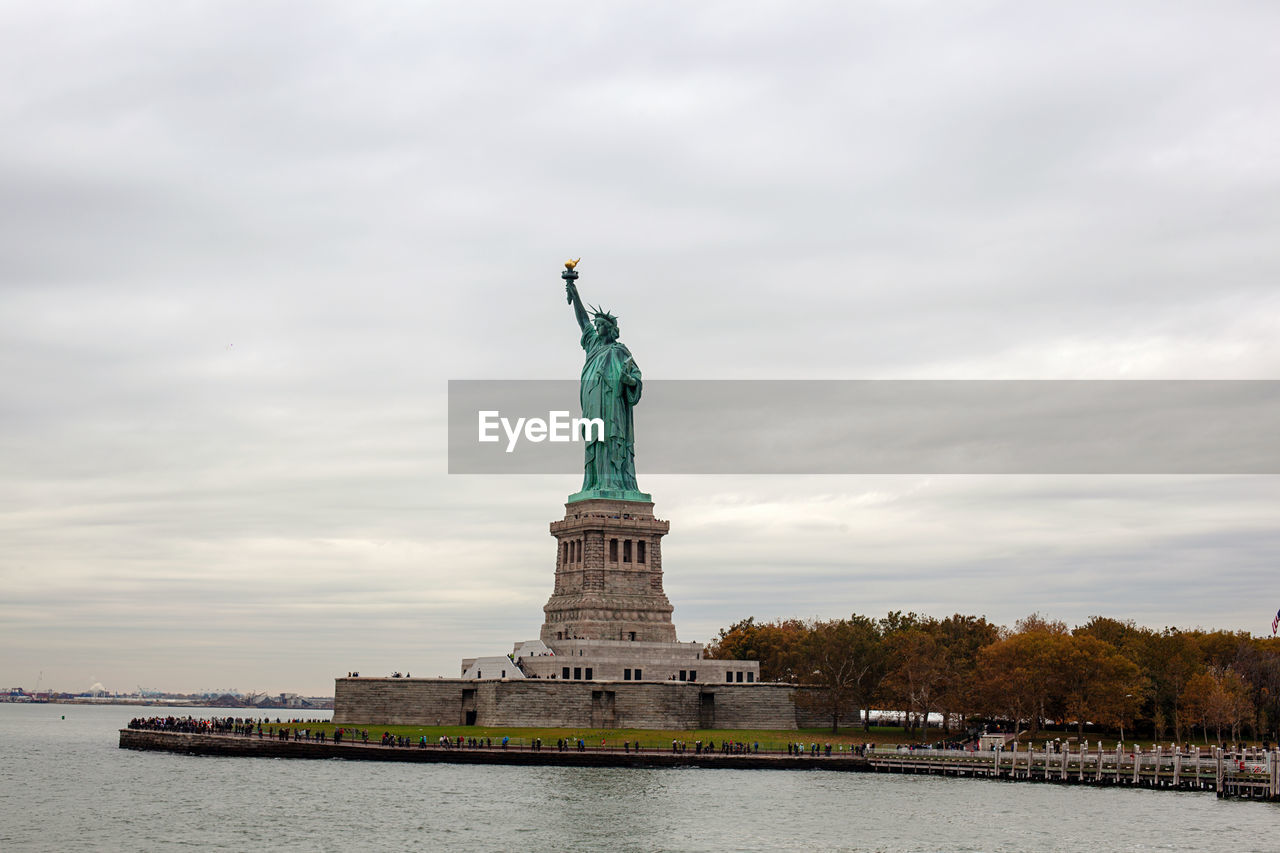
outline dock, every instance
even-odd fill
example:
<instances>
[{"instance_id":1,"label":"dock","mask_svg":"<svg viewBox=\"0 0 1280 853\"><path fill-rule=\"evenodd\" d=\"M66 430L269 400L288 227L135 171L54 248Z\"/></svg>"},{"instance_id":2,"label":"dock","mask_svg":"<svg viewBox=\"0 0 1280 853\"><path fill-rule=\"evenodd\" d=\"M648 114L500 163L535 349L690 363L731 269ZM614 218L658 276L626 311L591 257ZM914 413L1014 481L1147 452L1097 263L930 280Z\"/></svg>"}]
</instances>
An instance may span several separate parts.
<instances>
[{"instance_id":1,"label":"dock","mask_svg":"<svg viewBox=\"0 0 1280 853\"><path fill-rule=\"evenodd\" d=\"M1280 802L1280 755L1274 750L1242 749L1139 750L997 749L989 751L872 747L859 754L843 752L834 755L773 752L668 751L661 748L621 749L616 746L557 749L548 745L536 750L525 744L502 747L443 747L438 744L400 746L371 743L282 739L242 734L204 732L198 733L129 728L119 730L119 748L193 755L539 766L812 770L855 772L907 773L1048 783L1121 786L1178 791L1214 791L1219 796Z\"/></svg>"},{"instance_id":2,"label":"dock","mask_svg":"<svg viewBox=\"0 0 1280 853\"><path fill-rule=\"evenodd\" d=\"M1215 792L1220 796L1274 801L1280 799L1280 761L1275 750L1244 749L1231 752L1222 748L1178 750L1157 747L1152 750L1076 750L997 749L989 751L873 748L865 755L872 770L879 772L918 773L1043 782Z\"/></svg>"}]
</instances>

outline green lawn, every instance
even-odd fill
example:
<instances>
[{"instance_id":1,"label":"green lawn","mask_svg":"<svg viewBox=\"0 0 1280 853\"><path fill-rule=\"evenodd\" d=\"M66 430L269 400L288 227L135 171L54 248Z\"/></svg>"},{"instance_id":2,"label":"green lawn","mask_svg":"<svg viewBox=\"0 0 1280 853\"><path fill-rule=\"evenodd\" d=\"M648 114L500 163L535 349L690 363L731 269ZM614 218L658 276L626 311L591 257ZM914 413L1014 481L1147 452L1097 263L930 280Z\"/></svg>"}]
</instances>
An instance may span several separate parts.
<instances>
[{"instance_id":1,"label":"green lawn","mask_svg":"<svg viewBox=\"0 0 1280 853\"><path fill-rule=\"evenodd\" d=\"M542 738L544 748L563 738L573 741L582 738L588 746L598 747L603 740L607 745L621 748L625 741L651 749L670 748L672 740L682 740L691 745L696 741L713 741L718 745L727 740L753 744L758 742L761 750L785 750L788 743L856 745L866 743L890 745L919 742L920 731L910 735L901 727L872 726L869 733L858 727L841 729L835 736L828 729L776 730L715 729L673 730L499 727L495 726L402 726L365 724L361 726L345 726L346 731L367 729L370 741L377 742L385 732L395 736L406 736L416 741L424 735L429 743L436 743L440 737L489 738L497 745L505 735L514 746L526 745L534 738ZM331 738L336 726L328 722L275 723L272 715L272 722L264 725L264 731L285 728L308 729L312 732L323 731ZM1046 730L1039 731L1032 742L1039 748L1045 741L1057 739L1074 743L1075 730ZM1116 744L1115 736L1101 736L1103 747L1112 750ZM1139 744L1146 750L1153 745L1149 739L1135 741L1128 739L1127 744ZM935 742L943 737L939 728L931 728L930 739ZM1090 746L1095 748L1100 736L1090 732L1088 739ZM1024 749L1028 739L1024 736L1021 741ZM283 713L279 719L288 719Z\"/></svg>"},{"instance_id":2,"label":"green lawn","mask_svg":"<svg viewBox=\"0 0 1280 853\"><path fill-rule=\"evenodd\" d=\"M906 742L901 729L881 729L875 726L869 735L858 729L843 729L834 737L828 730L813 729L792 731L721 729L671 731L665 730L567 728L535 728L480 726L400 726L367 724L360 726L348 726L343 729L368 730L370 741L379 740L384 732L397 736L407 736L416 741L424 735L430 743L434 743L442 736L472 738L491 738L496 745L505 735L513 745L523 745L538 737L542 738L544 747L553 746L559 738L575 741L581 737L589 746L598 747L603 740L607 745L621 748L625 740L651 749L670 748L672 740L682 740L691 745L696 741L713 741L718 745L726 740L748 743L759 743L761 749L785 750L788 742L847 744ZM282 727L325 731L330 737L336 727L331 723L304 722L293 724L264 724L264 730Z\"/></svg>"}]
</instances>

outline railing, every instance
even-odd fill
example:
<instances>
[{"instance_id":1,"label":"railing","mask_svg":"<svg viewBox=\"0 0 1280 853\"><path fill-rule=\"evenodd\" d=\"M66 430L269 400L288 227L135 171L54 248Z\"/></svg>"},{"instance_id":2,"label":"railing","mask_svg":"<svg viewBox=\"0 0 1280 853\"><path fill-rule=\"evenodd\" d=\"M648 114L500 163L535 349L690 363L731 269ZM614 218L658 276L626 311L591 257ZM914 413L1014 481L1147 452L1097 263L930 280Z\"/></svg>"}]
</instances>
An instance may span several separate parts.
<instances>
[{"instance_id":1,"label":"railing","mask_svg":"<svg viewBox=\"0 0 1280 853\"><path fill-rule=\"evenodd\" d=\"M1162 788L1201 789L1212 788L1221 796L1280 798L1280 753L1252 750L1229 752L1220 749L1167 752L1158 747L1152 752L1100 751L973 750L881 748L868 749L867 756L873 768L880 770L985 776L1020 779L1101 784L1123 784Z\"/></svg>"}]
</instances>

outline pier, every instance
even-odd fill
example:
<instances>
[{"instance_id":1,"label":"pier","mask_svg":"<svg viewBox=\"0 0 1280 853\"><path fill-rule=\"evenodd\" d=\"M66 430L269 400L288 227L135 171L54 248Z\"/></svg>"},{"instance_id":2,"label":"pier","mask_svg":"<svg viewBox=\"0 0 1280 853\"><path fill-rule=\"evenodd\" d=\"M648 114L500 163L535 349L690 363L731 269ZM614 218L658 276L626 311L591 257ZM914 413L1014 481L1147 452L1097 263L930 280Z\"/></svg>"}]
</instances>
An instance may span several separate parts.
<instances>
[{"instance_id":1,"label":"pier","mask_svg":"<svg viewBox=\"0 0 1280 853\"><path fill-rule=\"evenodd\" d=\"M1280 757L1275 750L1167 750L1068 750L1000 749L988 751L872 747L860 755L845 752L832 755L768 751L739 753L672 751L656 748L624 750L616 746L558 749L546 746L534 750L527 744L498 747L442 747L437 744L399 746L370 743L264 738L246 734L177 732L126 728L119 731L119 748L193 755L445 763L610 767L759 769L910 773L1065 784L1137 787L1170 790L1216 792L1219 797L1280 801Z\"/></svg>"},{"instance_id":2,"label":"pier","mask_svg":"<svg viewBox=\"0 0 1280 853\"><path fill-rule=\"evenodd\" d=\"M1196 791L1214 791L1221 797L1280 800L1280 761L1275 750L1245 749L1231 752L1220 748L1183 751L1158 748L1151 750L1071 750L998 749L986 752L959 750L913 750L880 748L867 750L866 759L872 770L879 772L920 773L1030 781Z\"/></svg>"}]
</instances>

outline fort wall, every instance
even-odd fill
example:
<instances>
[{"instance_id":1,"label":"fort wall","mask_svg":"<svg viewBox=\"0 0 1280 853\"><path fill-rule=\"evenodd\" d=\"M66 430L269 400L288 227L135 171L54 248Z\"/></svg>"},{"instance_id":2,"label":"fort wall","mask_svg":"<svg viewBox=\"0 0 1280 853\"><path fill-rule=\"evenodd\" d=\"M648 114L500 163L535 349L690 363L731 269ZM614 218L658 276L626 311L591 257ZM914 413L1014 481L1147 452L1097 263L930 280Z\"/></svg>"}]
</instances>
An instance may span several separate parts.
<instances>
[{"instance_id":1,"label":"fort wall","mask_svg":"<svg viewBox=\"0 0 1280 853\"><path fill-rule=\"evenodd\" d=\"M787 684L726 684L687 682L570 682L542 679L477 681L472 679L338 678L335 684L334 722L339 725L466 725L528 727L577 727L601 729L631 728L672 730L708 728L789 730L799 728L820 728L830 723L829 715L796 698L814 689ZM858 711L851 709L841 725L856 725Z\"/></svg>"}]
</instances>

